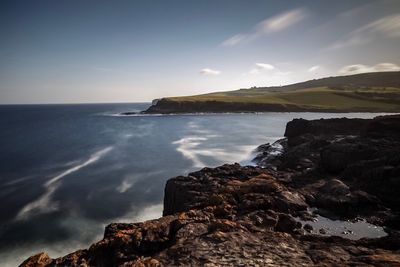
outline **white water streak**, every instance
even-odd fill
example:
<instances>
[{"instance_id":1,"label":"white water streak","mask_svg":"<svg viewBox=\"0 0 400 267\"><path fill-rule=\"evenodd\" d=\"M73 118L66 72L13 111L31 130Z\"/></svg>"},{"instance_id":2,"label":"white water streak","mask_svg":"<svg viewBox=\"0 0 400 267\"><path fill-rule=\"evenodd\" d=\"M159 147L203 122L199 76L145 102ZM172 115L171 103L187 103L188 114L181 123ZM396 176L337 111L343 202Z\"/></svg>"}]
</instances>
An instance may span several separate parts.
<instances>
[{"instance_id":1,"label":"white water streak","mask_svg":"<svg viewBox=\"0 0 400 267\"><path fill-rule=\"evenodd\" d=\"M221 148L201 148L201 146L211 138L216 138L221 136L213 134L208 134L211 132L200 129L197 125L192 122L188 125L190 129L195 129L196 134L202 134L200 135L194 135L186 136L172 143L179 146L175 149L179 152L186 158L193 162L193 167L200 168L209 165L204 162L201 158L203 157L214 158L214 160L230 163L239 162L249 157L256 146L242 145L244 146L235 146L235 151L229 151L225 149Z\"/></svg>"},{"instance_id":2,"label":"white water streak","mask_svg":"<svg viewBox=\"0 0 400 267\"><path fill-rule=\"evenodd\" d=\"M24 206L16 216L16 220L23 220L28 218L32 215L40 213L46 213L58 210L58 204L51 201L52 196L57 189L60 185L59 181L66 176L79 170L97 161L114 148L112 147L108 147L94 153L90 156L88 160L71 168L67 170L47 181L44 185L46 192L37 199L30 203Z\"/></svg>"}]
</instances>

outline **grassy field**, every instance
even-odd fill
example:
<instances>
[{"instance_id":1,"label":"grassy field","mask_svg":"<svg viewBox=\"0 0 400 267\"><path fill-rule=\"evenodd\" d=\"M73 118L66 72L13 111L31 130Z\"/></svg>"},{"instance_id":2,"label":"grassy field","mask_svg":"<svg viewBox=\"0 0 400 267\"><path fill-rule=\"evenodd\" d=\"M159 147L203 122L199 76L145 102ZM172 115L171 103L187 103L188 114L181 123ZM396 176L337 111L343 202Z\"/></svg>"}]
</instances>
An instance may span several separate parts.
<instances>
[{"instance_id":1,"label":"grassy field","mask_svg":"<svg viewBox=\"0 0 400 267\"><path fill-rule=\"evenodd\" d=\"M320 109L322 110L326 109L342 111L351 110L381 111L390 112L400 112L400 88L394 87L353 87L349 85L338 88L333 88L326 86L287 90L269 90L262 88L242 89L234 91L213 93L200 95L181 97L166 98L171 101L182 102L206 102L211 101L237 103L253 103L274 104L293 105L306 108Z\"/></svg>"}]
</instances>

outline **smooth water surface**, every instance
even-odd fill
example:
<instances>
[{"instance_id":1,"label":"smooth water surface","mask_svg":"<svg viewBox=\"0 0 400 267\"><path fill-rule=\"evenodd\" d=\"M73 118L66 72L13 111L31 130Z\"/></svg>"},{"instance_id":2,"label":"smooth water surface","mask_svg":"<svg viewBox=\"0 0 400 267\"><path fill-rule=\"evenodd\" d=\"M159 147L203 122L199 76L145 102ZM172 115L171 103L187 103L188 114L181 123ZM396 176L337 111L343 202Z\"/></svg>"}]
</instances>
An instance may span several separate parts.
<instances>
[{"instance_id":1,"label":"smooth water surface","mask_svg":"<svg viewBox=\"0 0 400 267\"><path fill-rule=\"evenodd\" d=\"M378 238L388 236L383 227L371 224L364 220L351 221L335 220L330 219L319 215L317 215L313 221L307 221L299 220L303 226L306 224L312 225L313 229L310 233L331 236L338 236L349 239L356 240L363 238Z\"/></svg>"}]
</instances>

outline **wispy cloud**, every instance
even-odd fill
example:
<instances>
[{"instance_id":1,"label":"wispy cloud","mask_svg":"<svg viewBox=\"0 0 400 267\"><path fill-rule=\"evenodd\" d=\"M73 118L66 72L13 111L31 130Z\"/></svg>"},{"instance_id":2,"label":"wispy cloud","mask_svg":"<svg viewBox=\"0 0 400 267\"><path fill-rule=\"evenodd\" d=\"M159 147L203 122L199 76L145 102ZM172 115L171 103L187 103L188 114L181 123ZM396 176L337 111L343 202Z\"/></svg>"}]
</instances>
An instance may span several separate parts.
<instances>
[{"instance_id":1,"label":"wispy cloud","mask_svg":"<svg viewBox=\"0 0 400 267\"><path fill-rule=\"evenodd\" d=\"M253 67L249 72L249 74L259 74L266 71L274 70L275 68L276 67L270 64L264 63L255 63L254 69Z\"/></svg>"},{"instance_id":2,"label":"wispy cloud","mask_svg":"<svg viewBox=\"0 0 400 267\"><path fill-rule=\"evenodd\" d=\"M221 46L233 46L242 43L251 41L261 36L284 30L294 25L302 20L306 17L306 11L301 8L285 12L273 17L263 20L253 27L253 29L246 33L241 33L237 34L222 42Z\"/></svg>"},{"instance_id":3,"label":"wispy cloud","mask_svg":"<svg viewBox=\"0 0 400 267\"><path fill-rule=\"evenodd\" d=\"M214 70L209 68L205 68L200 70L200 74L205 75L219 75L221 72L217 70Z\"/></svg>"},{"instance_id":4,"label":"wispy cloud","mask_svg":"<svg viewBox=\"0 0 400 267\"><path fill-rule=\"evenodd\" d=\"M371 66L359 64L350 65L342 67L339 71L339 74L347 75L350 74L354 74L370 72L374 72L395 71L400 71L400 66L397 65L393 63L380 63L373 66Z\"/></svg>"},{"instance_id":5,"label":"wispy cloud","mask_svg":"<svg viewBox=\"0 0 400 267\"><path fill-rule=\"evenodd\" d=\"M255 64L258 69L271 70L276 68L273 65L265 63L257 63Z\"/></svg>"},{"instance_id":6,"label":"wispy cloud","mask_svg":"<svg viewBox=\"0 0 400 267\"><path fill-rule=\"evenodd\" d=\"M378 38L400 38L400 14L395 14L393 15L387 16L367 24L351 32L346 36L342 39L335 42L326 49L330 50L338 49L346 47L359 45L368 43Z\"/></svg>"},{"instance_id":7,"label":"wispy cloud","mask_svg":"<svg viewBox=\"0 0 400 267\"><path fill-rule=\"evenodd\" d=\"M320 70L320 66L316 65L311 67L308 69L308 72L314 72L318 70L319 68Z\"/></svg>"}]
</instances>

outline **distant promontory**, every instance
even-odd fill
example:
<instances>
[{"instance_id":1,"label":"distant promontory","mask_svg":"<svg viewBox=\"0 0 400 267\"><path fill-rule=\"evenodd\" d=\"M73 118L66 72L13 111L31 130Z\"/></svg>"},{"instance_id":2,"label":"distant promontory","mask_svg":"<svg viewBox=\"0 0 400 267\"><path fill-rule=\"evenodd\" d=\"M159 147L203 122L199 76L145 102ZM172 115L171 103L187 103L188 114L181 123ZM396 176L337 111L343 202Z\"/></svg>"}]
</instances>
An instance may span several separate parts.
<instances>
[{"instance_id":1,"label":"distant promontory","mask_svg":"<svg viewBox=\"0 0 400 267\"><path fill-rule=\"evenodd\" d=\"M161 98L153 101L151 106L141 113L150 114L197 113L251 112L400 112L400 72L380 72L323 78L284 86L272 87L253 87L249 89L241 89L233 91L221 92L190 96Z\"/></svg>"}]
</instances>

